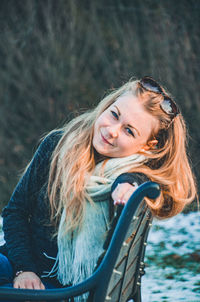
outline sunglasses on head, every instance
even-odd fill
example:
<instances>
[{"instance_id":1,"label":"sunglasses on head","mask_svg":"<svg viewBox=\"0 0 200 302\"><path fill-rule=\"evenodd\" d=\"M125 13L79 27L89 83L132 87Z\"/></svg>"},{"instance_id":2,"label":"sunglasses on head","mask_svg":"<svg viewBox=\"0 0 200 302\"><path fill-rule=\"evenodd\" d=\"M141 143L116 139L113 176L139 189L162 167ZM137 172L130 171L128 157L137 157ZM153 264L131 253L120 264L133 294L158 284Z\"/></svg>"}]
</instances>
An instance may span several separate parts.
<instances>
[{"instance_id":1,"label":"sunglasses on head","mask_svg":"<svg viewBox=\"0 0 200 302\"><path fill-rule=\"evenodd\" d=\"M170 97L166 95L162 88L155 80L150 77L143 77L139 82L139 83L145 90L159 94L161 94L162 95L164 99L163 100L160 104L161 109L167 114L171 117L171 120L179 114L179 110L176 104Z\"/></svg>"}]
</instances>

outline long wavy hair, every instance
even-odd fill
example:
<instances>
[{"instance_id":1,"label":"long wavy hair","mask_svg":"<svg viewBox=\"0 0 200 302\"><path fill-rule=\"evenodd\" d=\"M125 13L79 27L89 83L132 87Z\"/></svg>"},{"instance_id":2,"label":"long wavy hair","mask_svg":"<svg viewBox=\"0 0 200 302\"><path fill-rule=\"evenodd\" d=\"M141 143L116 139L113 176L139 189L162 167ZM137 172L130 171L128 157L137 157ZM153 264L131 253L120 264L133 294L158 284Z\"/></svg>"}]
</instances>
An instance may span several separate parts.
<instances>
[{"instance_id":1,"label":"long wavy hair","mask_svg":"<svg viewBox=\"0 0 200 302\"><path fill-rule=\"evenodd\" d=\"M142 103L146 110L158 119L159 123L159 130L151 135L149 140L153 138L158 140L157 147L144 154L148 157L148 161L137 168L131 168L126 172L137 172L144 173L150 180L158 182L161 187L161 196L155 201L147 200L148 205L155 216L162 218L172 217L182 211L185 206L195 199L197 195L195 180L192 172L186 151L186 138L187 136L185 123L181 113L172 120L160 107L160 104L163 100L163 96L146 90L141 86L139 80L131 80L121 87L111 92L98 104L96 108L78 116L65 125L62 129L62 135L52 155L48 184L48 194L51 210L51 220L58 223L64 207L66 208L68 224L70 229L74 229L81 224L83 218L85 207L85 201L88 196L85 189L86 180L92 173L95 167L95 152L92 144L94 124L97 119L109 106L115 102L118 97L126 93L137 97Z\"/></svg>"}]
</instances>

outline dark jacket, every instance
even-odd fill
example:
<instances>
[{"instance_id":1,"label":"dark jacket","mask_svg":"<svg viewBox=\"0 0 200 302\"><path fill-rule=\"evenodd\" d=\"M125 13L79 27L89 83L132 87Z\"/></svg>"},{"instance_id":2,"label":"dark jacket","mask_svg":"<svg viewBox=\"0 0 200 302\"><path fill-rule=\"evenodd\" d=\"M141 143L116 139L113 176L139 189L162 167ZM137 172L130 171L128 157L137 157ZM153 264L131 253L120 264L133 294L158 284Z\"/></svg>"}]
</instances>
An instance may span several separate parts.
<instances>
[{"instance_id":1,"label":"dark jacket","mask_svg":"<svg viewBox=\"0 0 200 302\"><path fill-rule=\"evenodd\" d=\"M52 236L55 232L55 228L50 223L50 213L49 202L47 196L47 185L50 162L51 155L61 136L61 132L56 132L47 136L42 142L36 152L28 168L20 180L12 195L8 204L4 209L2 214L3 218L3 225L4 237L6 242L5 245L0 247L0 252L6 255L11 262L15 271L31 271L41 275L43 271L50 271L54 263L54 260L47 258L45 255L56 258L57 252L57 238ZM130 183L137 182L138 184L145 181L146 177L141 174L126 173L119 176L112 185L111 193L114 190L118 183L128 182Z\"/></svg>"}]
</instances>

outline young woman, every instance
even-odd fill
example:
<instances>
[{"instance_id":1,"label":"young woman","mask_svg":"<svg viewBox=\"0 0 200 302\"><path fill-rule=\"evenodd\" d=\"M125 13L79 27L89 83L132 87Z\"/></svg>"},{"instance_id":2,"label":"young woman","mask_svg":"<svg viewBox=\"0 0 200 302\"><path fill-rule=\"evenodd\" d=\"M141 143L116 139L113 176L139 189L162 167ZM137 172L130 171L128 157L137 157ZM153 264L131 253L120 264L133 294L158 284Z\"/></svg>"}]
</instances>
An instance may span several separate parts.
<instances>
[{"instance_id":1,"label":"young woman","mask_svg":"<svg viewBox=\"0 0 200 302\"><path fill-rule=\"evenodd\" d=\"M114 205L121 203L125 204L137 186L148 179L160 183L162 193L156 201L146 200L154 216L162 218L174 216L183 210L184 206L190 203L196 197L196 187L186 153L186 128L183 118L176 104L165 90L149 76L139 80L131 80L127 83L104 98L95 109L85 113L74 119L61 129L55 130L48 134L42 142L19 182L8 205L3 211L3 228L5 236L5 245L1 247L0 264L0 282L18 288L40 289L64 286L82 281L90 275L94 269L97 260L102 251L102 247L112 216Z\"/></svg>"}]
</instances>

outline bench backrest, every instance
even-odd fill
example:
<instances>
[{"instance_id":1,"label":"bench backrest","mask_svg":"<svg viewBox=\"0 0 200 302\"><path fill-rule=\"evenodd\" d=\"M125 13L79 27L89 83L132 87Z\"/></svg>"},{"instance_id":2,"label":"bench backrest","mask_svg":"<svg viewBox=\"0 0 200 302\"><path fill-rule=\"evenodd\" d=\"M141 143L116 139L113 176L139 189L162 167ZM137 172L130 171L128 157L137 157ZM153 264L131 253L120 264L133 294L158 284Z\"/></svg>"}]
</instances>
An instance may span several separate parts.
<instances>
[{"instance_id":1,"label":"bench backrest","mask_svg":"<svg viewBox=\"0 0 200 302\"><path fill-rule=\"evenodd\" d=\"M113 233L109 244L107 244L105 254L99 265L91 277L81 283L74 286L62 289L46 290L29 290L0 288L0 298L5 300L13 299L17 301L39 301L43 300L48 301L74 301L69 298L79 296L85 293L89 293L87 301L98 302L108 301L117 302L125 302L132 298L134 302L141 301L140 292L140 279L143 273L144 264L143 262L147 237L150 223L151 223L151 214L144 200L144 196L153 199L158 198L160 191L158 184L151 182L146 182L137 188L130 198L126 205L122 210Z\"/></svg>"},{"instance_id":2,"label":"bench backrest","mask_svg":"<svg viewBox=\"0 0 200 302\"><path fill-rule=\"evenodd\" d=\"M108 289L106 295L106 301L117 301L119 302L126 301L131 298L136 300L136 296L140 297L140 291L141 277L144 273L144 259L146 243L150 225L152 220L152 216L149 210L146 205L144 200L139 207L134 215L130 224L123 243L120 249L119 255L115 264L111 278L109 282Z\"/></svg>"}]
</instances>

